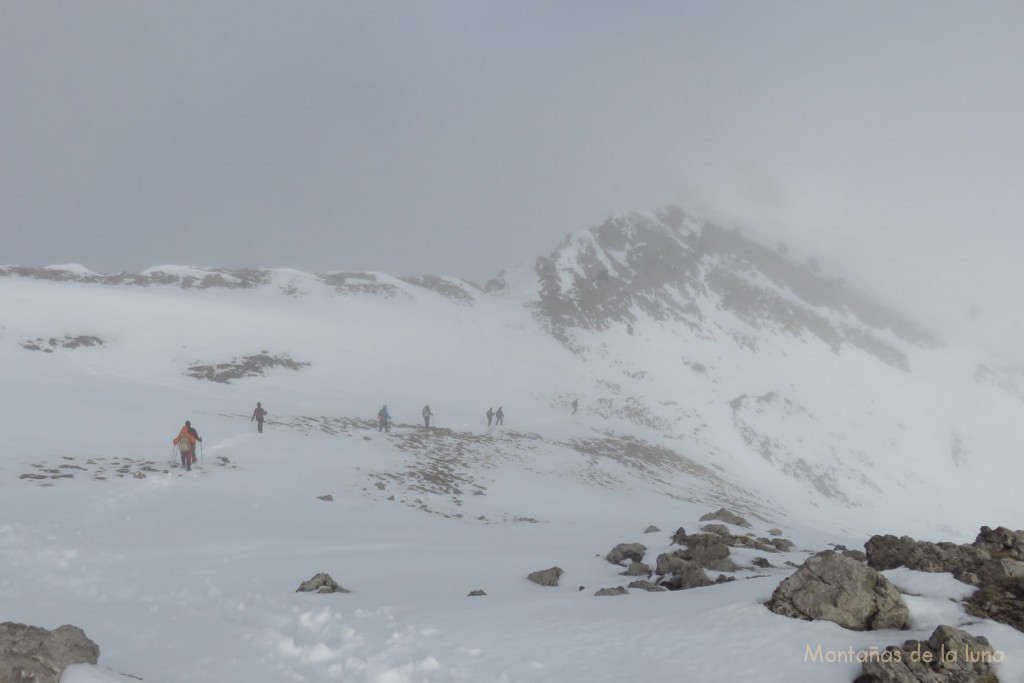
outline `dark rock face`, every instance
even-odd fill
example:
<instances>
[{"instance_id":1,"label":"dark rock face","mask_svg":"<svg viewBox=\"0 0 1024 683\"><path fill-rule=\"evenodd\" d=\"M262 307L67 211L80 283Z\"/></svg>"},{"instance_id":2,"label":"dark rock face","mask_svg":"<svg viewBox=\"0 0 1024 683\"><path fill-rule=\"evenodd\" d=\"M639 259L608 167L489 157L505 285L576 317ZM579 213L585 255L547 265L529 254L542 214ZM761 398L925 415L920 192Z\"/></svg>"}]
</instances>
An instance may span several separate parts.
<instances>
[{"instance_id":1,"label":"dark rock face","mask_svg":"<svg viewBox=\"0 0 1024 683\"><path fill-rule=\"evenodd\" d=\"M1003 654L993 649L986 638L973 636L959 629L944 625L936 628L927 641L907 640L901 647L891 646L862 662L862 674L854 683L998 683L998 679L991 669L991 664L1003 662Z\"/></svg>"},{"instance_id":2,"label":"dark rock face","mask_svg":"<svg viewBox=\"0 0 1024 683\"><path fill-rule=\"evenodd\" d=\"M541 570L530 573L527 579L542 586L557 586L560 578L564 574L564 570L556 566L545 570Z\"/></svg>"},{"instance_id":3,"label":"dark rock face","mask_svg":"<svg viewBox=\"0 0 1024 683\"><path fill-rule=\"evenodd\" d=\"M296 592L338 593L349 593L350 591L336 583L332 577L326 573L322 572L317 574L310 579L302 582Z\"/></svg>"},{"instance_id":4,"label":"dark rock face","mask_svg":"<svg viewBox=\"0 0 1024 683\"><path fill-rule=\"evenodd\" d=\"M0 623L0 681L7 683L58 683L65 668L73 664L96 664L100 654L99 647L77 626L65 625L51 631L43 628L11 622Z\"/></svg>"},{"instance_id":5,"label":"dark rock face","mask_svg":"<svg viewBox=\"0 0 1024 683\"><path fill-rule=\"evenodd\" d=\"M908 627L909 611L895 587L877 571L858 562L829 550L809 557L798 570L779 585L766 605L772 611L780 615L807 620L829 620L851 630L870 630L891 628L902 629Z\"/></svg>"}]
</instances>

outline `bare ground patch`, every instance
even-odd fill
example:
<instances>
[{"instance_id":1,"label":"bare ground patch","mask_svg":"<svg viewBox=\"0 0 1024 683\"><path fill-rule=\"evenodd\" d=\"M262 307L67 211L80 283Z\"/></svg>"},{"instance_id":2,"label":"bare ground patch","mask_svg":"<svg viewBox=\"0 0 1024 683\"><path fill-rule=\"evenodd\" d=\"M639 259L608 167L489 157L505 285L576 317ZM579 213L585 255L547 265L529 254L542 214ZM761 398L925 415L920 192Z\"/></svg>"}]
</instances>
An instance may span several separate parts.
<instances>
[{"instance_id":1,"label":"bare ground patch","mask_svg":"<svg viewBox=\"0 0 1024 683\"><path fill-rule=\"evenodd\" d=\"M282 367L297 371L311 363L295 361L286 354L274 356L264 350L257 354L232 359L230 362L213 365L193 364L185 374L195 378L230 384L230 380L264 375L267 369Z\"/></svg>"},{"instance_id":2,"label":"bare ground patch","mask_svg":"<svg viewBox=\"0 0 1024 683\"><path fill-rule=\"evenodd\" d=\"M73 349L83 347L104 346L105 342L101 338L91 335L78 335L73 337L69 335L62 337L36 338L26 340L19 345L26 350L38 351L42 351L46 353L51 353L56 349L60 348L67 349Z\"/></svg>"},{"instance_id":3,"label":"bare ground patch","mask_svg":"<svg viewBox=\"0 0 1024 683\"><path fill-rule=\"evenodd\" d=\"M131 478L143 479L152 474L167 474L173 469L180 469L180 463L166 460L141 459L125 457L87 457L61 456L61 464L51 464L45 461L34 462L29 464L30 471L19 475L19 479L35 483L41 486L52 486L57 480L68 479L89 479L93 481L103 481L112 479ZM216 467L236 469L237 465L224 456L212 456L210 460L192 466L201 473L205 469Z\"/></svg>"}]
</instances>

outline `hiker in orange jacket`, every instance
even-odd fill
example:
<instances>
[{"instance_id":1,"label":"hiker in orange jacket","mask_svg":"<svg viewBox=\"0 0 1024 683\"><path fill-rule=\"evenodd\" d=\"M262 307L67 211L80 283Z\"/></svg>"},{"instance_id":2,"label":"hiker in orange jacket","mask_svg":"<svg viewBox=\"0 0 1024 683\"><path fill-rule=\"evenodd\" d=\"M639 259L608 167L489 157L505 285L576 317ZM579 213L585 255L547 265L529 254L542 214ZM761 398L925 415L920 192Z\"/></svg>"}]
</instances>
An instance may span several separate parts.
<instances>
[{"instance_id":1,"label":"hiker in orange jacket","mask_svg":"<svg viewBox=\"0 0 1024 683\"><path fill-rule=\"evenodd\" d=\"M191 464L196 461L195 448L196 443L203 440L191 426L190 421L186 421L179 434L173 439L172 443L177 446L182 460L182 464L187 470L191 470Z\"/></svg>"}]
</instances>

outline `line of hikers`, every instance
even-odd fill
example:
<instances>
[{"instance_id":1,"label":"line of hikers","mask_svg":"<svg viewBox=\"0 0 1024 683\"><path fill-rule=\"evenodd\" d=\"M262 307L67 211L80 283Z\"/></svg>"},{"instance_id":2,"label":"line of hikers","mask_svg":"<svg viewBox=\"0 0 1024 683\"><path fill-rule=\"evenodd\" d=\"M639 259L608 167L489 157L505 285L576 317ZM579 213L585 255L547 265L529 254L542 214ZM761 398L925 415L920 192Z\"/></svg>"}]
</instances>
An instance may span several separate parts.
<instances>
[{"instance_id":1,"label":"line of hikers","mask_svg":"<svg viewBox=\"0 0 1024 683\"><path fill-rule=\"evenodd\" d=\"M386 403L378 412L377 416L379 432L389 432L392 420ZM490 406L485 414L489 428L492 424L499 425L503 425L504 415L503 409L500 405L496 412ZM424 421L424 427L429 429L430 425L430 418L434 415L428 403L422 410L421 415Z\"/></svg>"},{"instance_id":2,"label":"line of hikers","mask_svg":"<svg viewBox=\"0 0 1024 683\"><path fill-rule=\"evenodd\" d=\"M197 461L196 450L196 444L201 443L203 439L187 419L184 425L172 441L179 453L182 465L187 470L191 471L191 465ZM503 426L504 412L501 405L495 412L490 406L485 414L489 428L493 424L497 426ZM378 412L378 418L379 432L389 432L392 420L386 404ZM258 433L262 433L267 412L258 401L249 422L257 422ZM429 405L424 406L421 412L424 422L424 427L430 429L430 419L433 415ZM577 408L577 402L575 399L572 406L574 415Z\"/></svg>"}]
</instances>

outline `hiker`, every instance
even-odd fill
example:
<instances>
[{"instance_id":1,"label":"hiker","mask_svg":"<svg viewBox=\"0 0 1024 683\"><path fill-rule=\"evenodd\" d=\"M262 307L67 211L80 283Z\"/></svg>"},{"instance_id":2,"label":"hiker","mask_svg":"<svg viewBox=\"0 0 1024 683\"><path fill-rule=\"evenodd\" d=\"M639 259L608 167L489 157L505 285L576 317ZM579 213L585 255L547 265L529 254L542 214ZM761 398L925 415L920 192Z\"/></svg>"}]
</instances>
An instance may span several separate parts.
<instances>
[{"instance_id":1,"label":"hiker","mask_svg":"<svg viewBox=\"0 0 1024 683\"><path fill-rule=\"evenodd\" d=\"M197 442L202 441L195 429L191 427L190 421L186 421L179 434L173 439L172 443L177 446L181 456L182 466L189 470L191 469L191 464L196 461L195 450L195 446Z\"/></svg>"},{"instance_id":2,"label":"hiker","mask_svg":"<svg viewBox=\"0 0 1024 683\"><path fill-rule=\"evenodd\" d=\"M262 433L263 429L263 424L267 411L263 409L260 402L258 402L250 421L257 421L258 433Z\"/></svg>"},{"instance_id":3,"label":"hiker","mask_svg":"<svg viewBox=\"0 0 1024 683\"><path fill-rule=\"evenodd\" d=\"M494 415L494 413L493 409L489 407L487 413L486 411L486 416L488 424L488 428L489 427L491 426Z\"/></svg>"},{"instance_id":4,"label":"hiker","mask_svg":"<svg viewBox=\"0 0 1024 683\"><path fill-rule=\"evenodd\" d=\"M578 408L578 398L574 398L571 405L572 409L572 413L573 415L577 414Z\"/></svg>"},{"instance_id":5,"label":"hiker","mask_svg":"<svg viewBox=\"0 0 1024 683\"><path fill-rule=\"evenodd\" d=\"M494 413L495 419L495 425L503 425L504 412L501 406L499 407L495 414Z\"/></svg>"},{"instance_id":6,"label":"hiker","mask_svg":"<svg viewBox=\"0 0 1024 683\"><path fill-rule=\"evenodd\" d=\"M390 421L391 419L386 405L385 403L378 413L379 431L385 431L389 432L390 428Z\"/></svg>"},{"instance_id":7,"label":"hiker","mask_svg":"<svg viewBox=\"0 0 1024 683\"><path fill-rule=\"evenodd\" d=\"M422 411L422 415L425 424L425 428L429 429L430 418L433 414L430 409L429 405L425 405Z\"/></svg>"}]
</instances>

